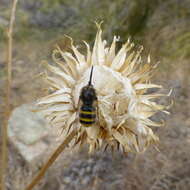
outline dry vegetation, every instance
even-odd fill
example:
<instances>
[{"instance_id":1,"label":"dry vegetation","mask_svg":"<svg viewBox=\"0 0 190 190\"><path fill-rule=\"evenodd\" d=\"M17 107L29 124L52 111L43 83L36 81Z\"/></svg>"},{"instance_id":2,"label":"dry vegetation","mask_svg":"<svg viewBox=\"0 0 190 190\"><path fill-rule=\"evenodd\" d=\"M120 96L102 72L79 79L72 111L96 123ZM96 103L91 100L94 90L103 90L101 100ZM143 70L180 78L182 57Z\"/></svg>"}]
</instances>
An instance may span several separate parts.
<instances>
[{"instance_id":1,"label":"dry vegetation","mask_svg":"<svg viewBox=\"0 0 190 190\"><path fill-rule=\"evenodd\" d=\"M139 0L132 1L134 2L120 0L116 3L108 1L89 0L84 3L80 1L74 0L71 6L71 1L61 0L57 0L52 7L49 0L40 0L38 4L34 0L29 3L21 0L18 5L14 37L13 58L13 63L12 70L13 74L11 104L12 109L17 106L34 101L43 94L42 90L43 84L37 76L43 69L39 62L44 59L50 59L50 54L54 43L61 40L63 33L69 34L77 41L85 40L91 44L95 34L94 20L104 20L104 31L108 31L104 34L110 41L114 33L120 35L123 40L127 39L129 35L137 42L145 46L145 53L150 52L153 62L160 61L159 67L154 80L158 83L164 85L166 89L173 88L173 92L172 97L174 101L174 105L171 111L171 116L166 116L158 115L166 120L166 127L161 129L156 129L161 141L159 147L160 151L150 149L143 154L137 155L129 154L127 157L117 153L113 155L108 152L103 153L101 152L88 156L85 149L73 154L67 151L59 157L58 161L48 170L47 174L41 183L36 189L43 190L86 189L103 190L101 189L117 190L121 189L134 190L186 190L190 189L190 155L189 151L190 135L190 78L189 47L190 35L190 4L189 0L184 0L180 1L174 0L156 0L154 5L148 0L143 3ZM6 182L7 189L12 190L19 190L24 189L38 169L29 167L10 143L9 145L8 175ZM12 2L3 0L0 6L0 110L0 126L2 126L3 106L3 99L5 95L6 63L5 57L6 53L5 42L5 34L4 30L7 26L10 3ZM56 18L55 24L43 19L51 17ZM60 12L64 7L65 15L55 14ZM66 24L59 27L61 22Z\"/></svg>"}]
</instances>

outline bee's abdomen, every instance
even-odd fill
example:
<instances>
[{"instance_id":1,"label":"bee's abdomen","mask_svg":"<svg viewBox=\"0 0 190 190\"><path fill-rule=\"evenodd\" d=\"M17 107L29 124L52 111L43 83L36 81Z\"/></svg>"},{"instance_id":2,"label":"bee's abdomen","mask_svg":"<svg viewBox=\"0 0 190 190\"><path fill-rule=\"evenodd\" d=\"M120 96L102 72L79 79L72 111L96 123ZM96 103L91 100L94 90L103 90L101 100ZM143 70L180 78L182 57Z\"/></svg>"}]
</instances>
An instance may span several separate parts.
<instances>
[{"instance_id":1,"label":"bee's abdomen","mask_svg":"<svg viewBox=\"0 0 190 190\"><path fill-rule=\"evenodd\" d=\"M88 127L95 123L96 118L96 114L95 111L96 111L94 107L87 105L83 105L80 110L79 117L80 122L83 126Z\"/></svg>"}]
</instances>

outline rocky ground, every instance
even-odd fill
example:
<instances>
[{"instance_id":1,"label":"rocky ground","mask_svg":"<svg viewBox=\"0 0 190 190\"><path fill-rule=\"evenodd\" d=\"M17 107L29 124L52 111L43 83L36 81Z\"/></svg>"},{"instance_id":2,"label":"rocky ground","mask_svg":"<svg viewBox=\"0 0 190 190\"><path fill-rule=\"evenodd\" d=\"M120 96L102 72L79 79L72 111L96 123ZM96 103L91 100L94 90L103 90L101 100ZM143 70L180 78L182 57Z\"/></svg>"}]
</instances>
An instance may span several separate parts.
<instances>
[{"instance_id":1,"label":"rocky ground","mask_svg":"<svg viewBox=\"0 0 190 190\"><path fill-rule=\"evenodd\" d=\"M148 0L142 2L137 0L132 3L128 1L119 0L119 3L110 3L106 0L103 3L97 0L81 2L73 0L73 6L69 1L55 1L56 3L52 5L48 0L32 1L28 2L21 0L18 5L17 20L15 28L13 57L13 73L12 96L11 101L12 109L26 103L31 103L43 94L42 88L45 86L37 75L43 70L43 66L39 63L44 59L51 59L50 55L53 48L53 44L60 41L63 33L70 34L77 42L84 40L91 43L96 30L92 21L97 20L104 20L104 34L110 41L114 33L119 34L124 41L130 34L133 40L137 43L143 44L145 48L144 55L150 53L153 62L160 61L157 73L154 78L154 82L161 84L167 89L173 89L172 97L174 102L170 116L157 116L162 117L166 120L166 128L155 129L160 138L159 151L155 150L151 148L144 153L139 155L128 154L127 156L117 152L113 155L109 152L98 152L93 155L88 155L85 147L81 150L65 151L48 171L40 184L36 189L43 190L80 190L84 189L103 190L125 190L186 190L190 189L190 163L189 159L190 155L189 151L190 135L190 105L189 101L190 95L190 65L189 61L190 23L190 4L188 0L183 0L179 1L175 0L160 0L153 4ZM9 165L7 183L8 190L21 190L28 184L32 177L39 169L50 153L56 148L57 144L52 140L44 139L44 142L50 147L46 154L38 164L32 166L26 162L11 143L9 145ZM10 1L3 0L0 9L0 97L1 113L3 112L3 99L5 95L4 87L5 83L5 60L6 54L4 29L8 23L8 8ZM0 126L2 123L2 113L0 115Z\"/></svg>"}]
</instances>

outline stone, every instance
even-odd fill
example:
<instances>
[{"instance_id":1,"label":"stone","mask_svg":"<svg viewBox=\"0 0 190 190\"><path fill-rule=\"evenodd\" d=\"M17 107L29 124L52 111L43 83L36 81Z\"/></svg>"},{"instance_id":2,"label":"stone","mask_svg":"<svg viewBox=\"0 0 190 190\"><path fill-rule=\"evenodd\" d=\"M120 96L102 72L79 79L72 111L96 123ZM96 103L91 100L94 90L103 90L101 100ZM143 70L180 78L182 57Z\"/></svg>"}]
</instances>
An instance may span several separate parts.
<instances>
[{"instance_id":1,"label":"stone","mask_svg":"<svg viewBox=\"0 0 190 190\"><path fill-rule=\"evenodd\" d=\"M43 115L38 112L32 112L35 108L34 104L25 104L21 106L14 109L11 115L9 120L8 131L8 136L10 141L17 149L23 158L29 163L31 163L40 158L48 148L48 145L43 139L48 136L49 129L49 125L48 124L43 117Z\"/></svg>"},{"instance_id":2,"label":"stone","mask_svg":"<svg viewBox=\"0 0 190 190\"><path fill-rule=\"evenodd\" d=\"M72 182L71 178L67 176L67 177L64 178L64 182L67 184L71 183Z\"/></svg>"},{"instance_id":3,"label":"stone","mask_svg":"<svg viewBox=\"0 0 190 190\"><path fill-rule=\"evenodd\" d=\"M85 176L85 177L81 179L81 184L83 185L87 185L90 181L91 180L89 176Z\"/></svg>"}]
</instances>

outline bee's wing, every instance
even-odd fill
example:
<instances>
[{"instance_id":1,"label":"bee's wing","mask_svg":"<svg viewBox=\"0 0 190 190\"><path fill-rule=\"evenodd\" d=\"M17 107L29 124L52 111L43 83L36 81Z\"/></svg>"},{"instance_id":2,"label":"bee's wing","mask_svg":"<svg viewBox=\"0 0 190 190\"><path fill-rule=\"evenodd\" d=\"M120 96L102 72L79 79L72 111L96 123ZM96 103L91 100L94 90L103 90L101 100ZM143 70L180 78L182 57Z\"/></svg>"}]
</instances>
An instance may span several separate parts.
<instances>
[{"instance_id":1,"label":"bee's wing","mask_svg":"<svg viewBox=\"0 0 190 190\"><path fill-rule=\"evenodd\" d=\"M95 100L94 102L94 106L96 109L97 122L99 122L99 111L98 100Z\"/></svg>"}]
</instances>

